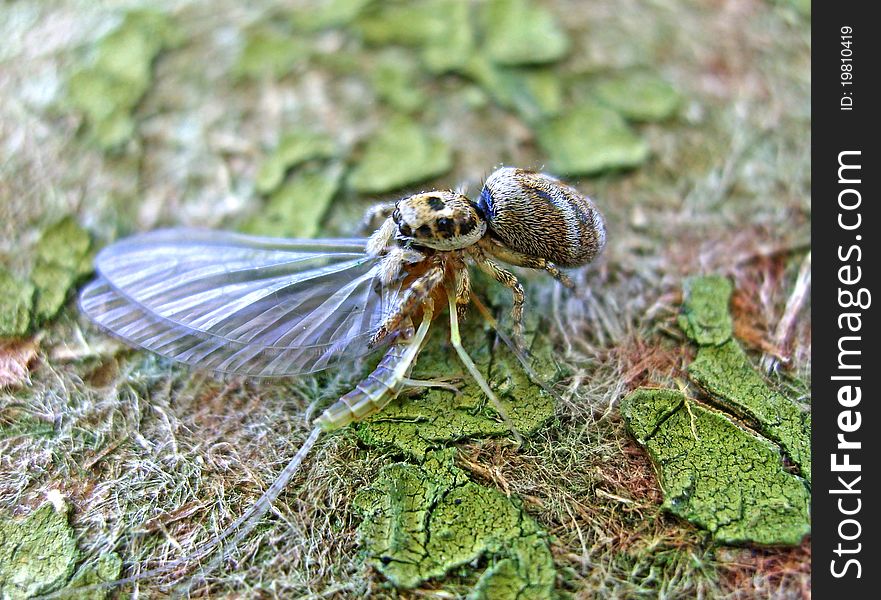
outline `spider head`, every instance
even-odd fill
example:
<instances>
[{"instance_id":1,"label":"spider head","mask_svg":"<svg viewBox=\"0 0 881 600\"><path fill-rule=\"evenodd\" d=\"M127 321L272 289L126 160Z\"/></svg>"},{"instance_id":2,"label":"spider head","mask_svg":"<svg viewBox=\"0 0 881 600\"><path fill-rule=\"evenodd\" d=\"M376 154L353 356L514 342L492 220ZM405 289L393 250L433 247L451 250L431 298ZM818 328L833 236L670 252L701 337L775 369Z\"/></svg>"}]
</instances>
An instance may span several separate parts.
<instances>
[{"instance_id":1,"label":"spider head","mask_svg":"<svg viewBox=\"0 0 881 600\"><path fill-rule=\"evenodd\" d=\"M433 191L410 196L399 201L392 215L400 236L410 240L419 245L444 251L464 248L474 244L484 236L487 226L480 209L465 196L451 191Z\"/></svg>"}]
</instances>

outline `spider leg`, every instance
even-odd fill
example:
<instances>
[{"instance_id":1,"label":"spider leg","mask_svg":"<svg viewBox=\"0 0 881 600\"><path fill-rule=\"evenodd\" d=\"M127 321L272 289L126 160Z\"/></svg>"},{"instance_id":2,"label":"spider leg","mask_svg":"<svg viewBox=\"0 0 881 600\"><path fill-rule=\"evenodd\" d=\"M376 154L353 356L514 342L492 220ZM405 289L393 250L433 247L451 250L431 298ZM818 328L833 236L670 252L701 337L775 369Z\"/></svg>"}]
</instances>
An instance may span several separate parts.
<instances>
[{"instance_id":1,"label":"spider leg","mask_svg":"<svg viewBox=\"0 0 881 600\"><path fill-rule=\"evenodd\" d=\"M389 216L374 232L367 241L367 254L374 256L378 256L389 246L396 231L397 227L393 219Z\"/></svg>"},{"instance_id":2,"label":"spider leg","mask_svg":"<svg viewBox=\"0 0 881 600\"><path fill-rule=\"evenodd\" d=\"M471 301L503 342L512 352L520 363L532 382L539 386L552 397L559 401L563 401L562 397L541 378L532 366L526 354L522 350L518 349L514 343L504 332L500 327L498 323L489 310L476 295Z\"/></svg>"},{"instance_id":3,"label":"spider leg","mask_svg":"<svg viewBox=\"0 0 881 600\"><path fill-rule=\"evenodd\" d=\"M390 334L398 329L404 318L410 316L431 294L438 286L443 283L445 267L443 261L438 260L422 275L417 278L412 282L404 293L397 308L384 319L370 340L369 345L374 346Z\"/></svg>"},{"instance_id":4,"label":"spider leg","mask_svg":"<svg viewBox=\"0 0 881 600\"><path fill-rule=\"evenodd\" d=\"M366 233L374 230L378 228L380 224L391 216L396 206L396 202L387 202L373 205L366 210L359 227L359 231Z\"/></svg>"},{"instance_id":5,"label":"spider leg","mask_svg":"<svg viewBox=\"0 0 881 600\"><path fill-rule=\"evenodd\" d=\"M404 265L418 263L425 259L425 255L413 249L394 246L389 249L387 254L383 257L380 263L381 280L383 285L388 285L398 278Z\"/></svg>"},{"instance_id":6,"label":"spider leg","mask_svg":"<svg viewBox=\"0 0 881 600\"><path fill-rule=\"evenodd\" d=\"M505 247L497 242L487 238L486 242L481 242L481 249L502 261L513 265L535 269L545 270L558 281L566 287L572 289L576 286L568 275L560 270L554 263L543 258L531 256Z\"/></svg>"},{"instance_id":7,"label":"spider leg","mask_svg":"<svg viewBox=\"0 0 881 600\"><path fill-rule=\"evenodd\" d=\"M457 314L456 295L448 288L447 293L448 297L451 329L450 340L461 361L482 390L492 402L494 408L512 433L519 445L523 445L523 439L500 401L463 347L459 330Z\"/></svg>"},{"instance_id":8,"label":"spider leg","mask_svg":"<svg viewBox=\"0 0 881 600\"><path fill-rule=\"evenodd\" d=\"M497 281L511 290L513 299L512 316L514 324L513 329L513 340L519 351L525 351L524 329L522 320L525 301L525 294L522 286L516 276L503 268L497 263L478 253L475 257L477 265Z\"/></svg>"}]
</instances>

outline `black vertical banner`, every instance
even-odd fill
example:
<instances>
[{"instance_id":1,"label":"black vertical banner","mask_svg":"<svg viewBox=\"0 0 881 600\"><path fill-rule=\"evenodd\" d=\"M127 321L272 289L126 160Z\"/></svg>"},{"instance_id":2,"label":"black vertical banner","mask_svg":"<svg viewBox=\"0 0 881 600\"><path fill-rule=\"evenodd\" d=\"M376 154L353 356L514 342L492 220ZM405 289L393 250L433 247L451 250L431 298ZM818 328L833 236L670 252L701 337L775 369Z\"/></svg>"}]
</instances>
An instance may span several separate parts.
<instances>
[{"instance_id":1,"label":"black vertical banner","mask_svg":"<svg viewBox=\"0 0 881 600\"><path fill-rule=\"evenodd\" d=\"M876 303L881 303L878 281L880 222L875 207L879 201L881 130L877 125L876 113L881 109L878 75L881 62L879 21L870 15L874 2L814 2L812 26L812 349L813 494L812 511L812 575L814 598L878 598L881 582L879 511L881 507L881 424L877 389L881 380L881 366L874 348L879 344Z\"/></svg>"}]
</instances>

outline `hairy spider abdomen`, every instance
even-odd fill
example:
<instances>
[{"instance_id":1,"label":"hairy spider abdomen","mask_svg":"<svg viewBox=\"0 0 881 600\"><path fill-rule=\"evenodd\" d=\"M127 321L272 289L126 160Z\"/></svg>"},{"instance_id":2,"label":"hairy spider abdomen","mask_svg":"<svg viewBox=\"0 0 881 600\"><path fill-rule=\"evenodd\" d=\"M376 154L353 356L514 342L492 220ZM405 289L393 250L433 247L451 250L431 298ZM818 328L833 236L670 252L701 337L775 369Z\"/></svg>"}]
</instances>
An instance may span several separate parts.
<instances>
[{"instance_id":1,"label":"hairy spider abdomen","mask_svg":"<svg viewBox=\"0 0 881 600\"><path fill-rule=\"evenodd\" d=\"M497 170L487 178L477 204L484 214L490 234L511 249L530 256L543 258L563 267L576 267L588 263L602 251L606 240L605 224L602 216L591 200L573 188L546 174L508 167Z\"/></svg>"}]
</instances>

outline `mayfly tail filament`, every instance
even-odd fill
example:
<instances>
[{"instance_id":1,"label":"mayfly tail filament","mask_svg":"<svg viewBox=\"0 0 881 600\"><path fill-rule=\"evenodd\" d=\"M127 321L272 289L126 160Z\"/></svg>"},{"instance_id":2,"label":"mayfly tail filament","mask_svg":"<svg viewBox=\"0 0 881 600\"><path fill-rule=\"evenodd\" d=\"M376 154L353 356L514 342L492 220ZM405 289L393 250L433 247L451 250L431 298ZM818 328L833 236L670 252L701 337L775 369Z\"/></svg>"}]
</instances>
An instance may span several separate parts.
<instances>
[{"instance_id":1,"label":"mayfly tail filament","mask_svg":"<svg viewBox=\"0 0 881 600\"><path fill-rule=\"evenodd\" d=\"M81 597L88 592L108 589L169 573L175 569L207 557L219 546L224 545L228 548L232 548L254 528L297 472L319 437L323 430L320 426L316 426L294 456L271 485L251 507L210 542L188 555L158 567L127 578L74 588L68 588L40 597L45 599L72 596ZM204 576L211 572L228 554L225 548L200 574ZM223 544L233 533L237 533L228 544Z\"/></svg>"}]
</instances>

